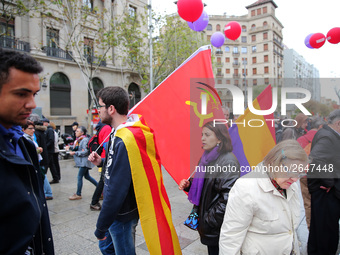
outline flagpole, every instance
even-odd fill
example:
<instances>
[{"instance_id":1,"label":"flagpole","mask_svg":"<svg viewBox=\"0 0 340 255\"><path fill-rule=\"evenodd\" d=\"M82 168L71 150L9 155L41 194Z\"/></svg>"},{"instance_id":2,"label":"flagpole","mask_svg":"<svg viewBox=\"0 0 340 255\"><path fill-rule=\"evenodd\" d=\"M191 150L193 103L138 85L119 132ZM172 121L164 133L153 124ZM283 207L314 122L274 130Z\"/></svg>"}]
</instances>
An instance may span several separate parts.
<instances>
[{"instance_id":1,"label":"flagpole","mask_svg":"<svg viewBox=\"0 0 340 255\"><path fill-rule=\"evenodd\" d=\"M151 0L149 0L149 6L148 4L149 14L149 47L150 51L149 55L150 67L150 93L153 89L153 60L153 46L152 33L153 29L152 20L152 9Z\"/></svg>"}]
</instances>

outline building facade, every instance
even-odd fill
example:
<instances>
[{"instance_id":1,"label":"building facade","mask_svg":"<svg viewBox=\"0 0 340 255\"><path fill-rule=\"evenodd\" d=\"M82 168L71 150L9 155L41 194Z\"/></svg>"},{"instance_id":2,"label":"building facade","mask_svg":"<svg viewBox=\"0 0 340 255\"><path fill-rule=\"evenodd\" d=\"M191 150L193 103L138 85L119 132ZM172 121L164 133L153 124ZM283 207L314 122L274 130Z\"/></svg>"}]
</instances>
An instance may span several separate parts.
<instances>
[{"instance_id":1,"label":"building facade","mask_svg":"<svg viewBox=\"0 0 340 255\"><path fill-rule=\"evenodd\" d=\"M310 99L320 102L321 98L321 91L320 78L319 71L313 65L308 63L304 58L293 49L284 48L284 56L285 62L284 69L285 85L288 86L295 87L304 88L310 91L312 98Z\"/></svg>"},{"instance_id":2,"label":"building facade","mask_svg":"<svg viewBox=\"0 0 340 255\"><path fill-rule=\"evenodd\" d=\"M222 47L213 49L214 53L214 72L216 79L216 86L222 101L223 105L232 109L232 101L231 94L228 89L223 89L224 84L237 86L245 91L247 87L262 85L282 86L283 72L283 37L282 32L283 26L279 20L275 17L275 10L277 6L274 1L268 0L260 0L244 8L248 9L248 14L241 16L229 16L225 15L217 16L215 15L209 16L209 23L206 29L207 38L209 41L212 34L219 31L223 33L226 25L231 21L236 21L241 25L242 29L240 37L236 40L232 40L226 39Z\"/></svg>"},{"instance_id":3,"label":"building facade","mask_svg":"<svg viewBox=\"0 0 340 255\"><path fill-rule=\"evenodd\" d=\"M88 13L87 22L77 24L76 14L61 12L58 6L48 4L43 9L37 10L33 9L25 15L14 16L9 22L5 19L9 14L0 13L0 47L18 50L32 54L42 65L44 70L41 74L41 90L36 97L37 107L36 112L43 115L55 123L61 133L71 132L71 124L75 121L86 127L94 126L98 121L98 115L96 109L90 109L93 104L92 98L88 89L88 77L92 77L93 89L91 94L95 93L100 89L107 86L121 86L129 92L131 106L137 103L144 95L140 85L140 79L137 73L131 70L121 57L124 53L117 47L111 47L107 52L103 42L97 43L99 30L109 26L109 22L120 17L125 13L133 19L138 12L145 12L147 0L106 1L98 0L83 0L73 2L79 5L81 14ZM76 41L70 44L68 40L73 32L78 34ZM98 13L103 13L104 9L107 17L103 17L100 23L96 17ZM147 32L148 28L145 24L142 31ZM71 6L68 10L75 10L76 6ZM68 49L66 45L72 45ZM62 4L67 3L62 0ZM105 58L99 57L105 55Z\"/></svg>"}]
</instances>

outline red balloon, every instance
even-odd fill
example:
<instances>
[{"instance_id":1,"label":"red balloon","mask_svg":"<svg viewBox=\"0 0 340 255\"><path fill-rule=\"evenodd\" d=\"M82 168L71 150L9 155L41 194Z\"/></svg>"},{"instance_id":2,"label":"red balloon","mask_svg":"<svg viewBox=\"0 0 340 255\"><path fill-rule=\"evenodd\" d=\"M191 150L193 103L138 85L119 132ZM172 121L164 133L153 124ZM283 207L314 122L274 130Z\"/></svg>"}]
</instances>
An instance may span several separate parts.
<instances>
[{"instance_id":1,"label":"red balloon","mask_svg":"<svg viewBox=\"0 0 340 255\"><path fill-rule=\"evenodd\" d=\"M326 38L327 38L328 42L333 43L331 44L336 44L340 42L340 27L335 27L328 31Z\"/></svg>"},{"instance_id":2,"label":"red balloon","mask_svg":"<svg viewBox=\"0 0 340 255\"><path fill-rule=\"evenodd\" d=\"M178 12L179 16L185 20L191 22L193 22L199 19L203 11L203 7L204 8L202 0L178 0L177 4Z\"/></svg>"},{"instance_id":3,"label":"red balloon","mask_svg":"<svg viewBox=\"0 0 340 255\"><path fill-rule=\"evenodd\" d=\"M224 31L226 37L231 40L235 40L240 36L241 32L241 26L238 22L234 21L231 21L225 26Z\"/></svg>"},{"instance_id":4,"label":"red balloon","mask_svg":"<svg viewBox=\"0 0 340 255\"><path fill-rule=\"evenodd\" d=\"M323 46L326 40L326 36L325 38L324 34L320 33L314 33L310 38L309 43L311 47L315 48L319 48Z\"/></svg>"}]
</instances>

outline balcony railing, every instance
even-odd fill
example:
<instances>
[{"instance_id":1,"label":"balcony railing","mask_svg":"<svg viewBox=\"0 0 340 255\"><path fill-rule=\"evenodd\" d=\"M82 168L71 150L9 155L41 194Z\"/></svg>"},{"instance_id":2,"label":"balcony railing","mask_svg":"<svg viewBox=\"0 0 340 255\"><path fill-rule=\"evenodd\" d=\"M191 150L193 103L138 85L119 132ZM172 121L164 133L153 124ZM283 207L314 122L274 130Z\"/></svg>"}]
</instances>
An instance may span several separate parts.
<instances>
[{"instance_id":1,"label":"balcony railing","mask_svg":"<svg viewBox=\"0 0 340 255\"><path fill-rule=\"evenodd\" d=\"M233 78L240 78L240 74L233 74Z\"/></svg>"},{"instance_id":2,"label":"balcony railing","mask_svg":"<svg viewBox=\"0 0 340 255\"><path fill-rule=\"evenodd\" d=\"M30 44L27 42L19 40L14 37L5 36L1 36L3 37L0 37L0 47L5 48L13 49L21 51L30 52Z\"/></svg>"},{"instance_id":3,"label":"balcony railing","mask_svg":"<svg viewBox=\"0 0 340 255\"><path fill-rule=\"evenodd\" d=\"M73 60L72 57L72 52L70 51L66 51L62 49L53 47L43 47L43 51L46 52L46 55L52 57L54 57L62 59Z\"/></svg>"},{"instance_id":4,"label":"balcony railing","mask_svg":"<svg viewBox=\"0 0 340 255\"><path fill-rule=\"evenodd\" d=\"M240 56L240 53L238 52L234 52L231 54L235 57L236 57Z\"/></svg>"},{"instance_id":5,"label":"balcony railing","mask_svg":"<svg viewBox=\"0 0 340 255\"><path fill-rule=\"evenodd\" d=\"M217 72L216 77L223 78L224 77L222 73L218 73Z\"/></svg>"},{"instance_id":6,"label":"balcony railing","mask_svg":"<svg viewBox=\"0 0 340 255\"><path fill-rule=\"evenodd\" d=\"M215 55L222 55L223 53L223 51L219 50L220 51L215 51Z\"/></svg>"},{"instance_id":7,"label":"balcony railing","mask_svg":"<svg viewBox=\"0 0 340 255\"><path fill-rule=\"evenodd\" d=\"M96 57L92 55L85 55L85 59L86 58L88 63L91 64L91 63L97 65L99 63L99 66L107 67L106 66L106 61L104 60L100 61L100 64L99 61L100 60Z\"/></svg>"},{"instance_id":8,"label":"balcony railing","mask_svg":"<svg viewBox=\"0 0 340 255\"><path fill-rule=\"evenodd\" d=\"M240 67L240 63L238 62L233 62L233 67L235 68L236 67Z\"/></svg>"}]
</instances>

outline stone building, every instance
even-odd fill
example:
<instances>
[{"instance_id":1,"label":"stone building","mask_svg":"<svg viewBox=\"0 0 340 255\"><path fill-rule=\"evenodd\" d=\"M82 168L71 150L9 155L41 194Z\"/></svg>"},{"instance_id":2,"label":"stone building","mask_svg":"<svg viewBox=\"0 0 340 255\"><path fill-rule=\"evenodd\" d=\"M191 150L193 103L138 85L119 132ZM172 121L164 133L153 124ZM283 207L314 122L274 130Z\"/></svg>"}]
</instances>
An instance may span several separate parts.
<instances>
[{"instance_id":1,"label":"stone building","mask_svg":"<svg viewBox=\"0 0 340 255\"><path fill-rule=\"evenodd\" d=\"M236 40L232 40L226 39L222 47L213 49L214 59L214 72L216 79L216 85L224 106L232 108L232 101L231 94L228 89L223 89L224 84L237 86L245 91L247 87L262 85L282 86L283 72L283 37L282 32L283 26L279 20L275 17L275 9L278 7L273 0L259 0L252 4L245 7L248 11L246 15L238 16L216 15L209 16L209 23L206 29L207 39L209 40L213 33L219 31L223 33L226 25L231 21L236 21L241 25L242 29L240 37Z\"/></svg>"},{"instance_id":2,"label":"stone building","mask_svg":"<svg viewBox=\"0 0 340 255\"><path fill-rule=\"evenodd\" d=\"M132 19L139 12L145 12L148 0L125 0L121 1L87 0L73 2L79 4L82 12L88 12L89 18L86 24L73 24L76 28L75 32L80 34L77 46L81 50L77 52L68 50L65 46L69 37L72 25L69 21L76 22L76 17L63 17L48 0L45 9L37 10L32 9L27 15L18 15L9 21L5 22L4 13L0 13L0 47L13 49L29 53L42 63L44 70L41 74L41 90L36 97L37 106L36 113L42 114L55 123L61 133L70 133L72 124L75 120L81 125L88 127L95 125L99 121L96 109L89 109L91 101L86 76L80 69L78 64L89 65L87 71L92 72L94 93L104 87L114 85L123 87L130 93L131 107L145 95L140 86L140 79L137 73L132 71L120 57L123 53L116 47L111 48L106 54L106 58L100 60L98 56L104 55L105 48L95 48L96 32L101 27L108 26L108 22L127 13ZM101 25L95 20L96 14L106 9L107 17L103 17ZM85 62L78 61L81 57L80 52L84 52ZM146 33L149 28L145 24L142 28ZM66 4L66 2L60 0L60 4ZM94 115L88 114L90 110ZM76 7L71 5L71 9Z\"/></svg>"}]
</instances>

